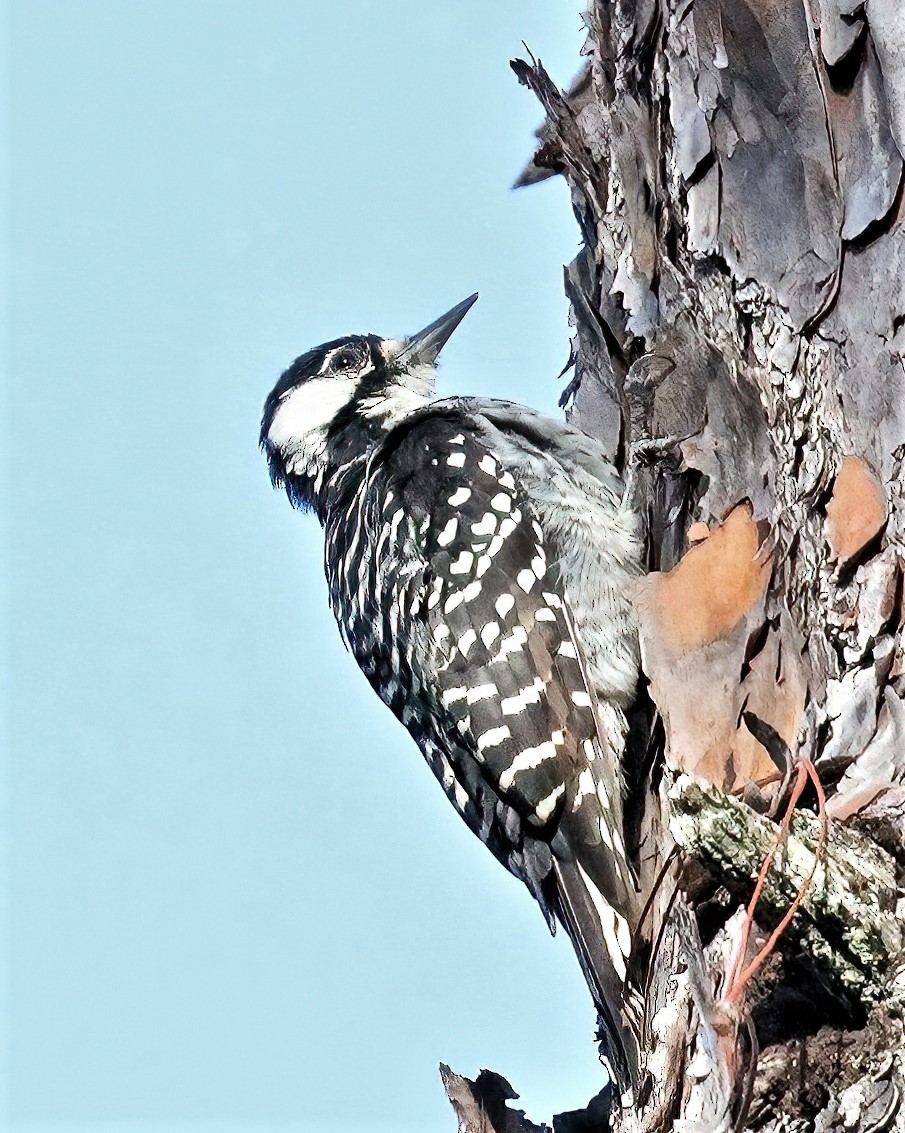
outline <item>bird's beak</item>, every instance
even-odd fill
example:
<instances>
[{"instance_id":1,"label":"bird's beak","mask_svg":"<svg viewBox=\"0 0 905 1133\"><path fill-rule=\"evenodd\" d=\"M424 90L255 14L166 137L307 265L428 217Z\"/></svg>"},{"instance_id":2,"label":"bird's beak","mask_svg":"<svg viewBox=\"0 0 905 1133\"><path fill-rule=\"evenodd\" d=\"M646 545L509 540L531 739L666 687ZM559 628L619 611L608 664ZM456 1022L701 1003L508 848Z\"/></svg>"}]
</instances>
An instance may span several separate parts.
<instances>
[{"instance_id":1,"label":"bird's beak","mask_svg":"<svg viewBox=\"0 0 905 1133\"><path fill-rule=\"evenodd\" d=\"M434 364L441 350L478 298L478 293L474 293L410 338L406 340L397 358L406 363L423 363Z\"/></svg>"}]
</instances>

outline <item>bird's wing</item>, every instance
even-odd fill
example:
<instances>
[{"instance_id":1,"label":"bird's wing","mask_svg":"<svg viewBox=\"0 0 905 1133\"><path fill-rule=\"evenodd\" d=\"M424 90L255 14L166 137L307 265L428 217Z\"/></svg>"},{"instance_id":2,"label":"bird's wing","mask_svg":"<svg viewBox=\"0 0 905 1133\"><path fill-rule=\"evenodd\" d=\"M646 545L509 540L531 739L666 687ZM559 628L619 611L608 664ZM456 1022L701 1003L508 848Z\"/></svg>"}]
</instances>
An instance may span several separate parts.
<instances>
[{"instance_id":1,"label":"bird's wing","mask_svg":"<svg viewBox=\"0 0 905 1133\"><path fill-rule=\"evenodd\" d=\"M397 509L411 517L416 538L416 560L422 564L413 611L416 626L410 663L417 682L432 693L437 742L446 747L453 765L465 755L517 821L507 837L516 848L535 840L551 847L556 911L571 935L599 1004L612 1016L619 1001L628 958L635 892L616 806L619 754L607 750L599 729L595 697L555 564L549 560L546 537L521 486L475 433L454 415L425 417L392 435L386 449L375 458L371 476L384 479L385 514L372 518L385 531ZM398 562L412 559L411 549L398 548Z\"/></svg>"},{"instance_id":2,"label":"bird's wing","mask_svg":"<svg viewBox=\"0 0 905 1133\"><path fill-rule=\"evenodd\" d=\"M454 397L432 403L432 409L442 411L447 405L491 425L505 437L518 437L521 451L529 453L534 449L578 466L613 491L617 499L621 497L623 489L622 479L614 466L612 455L601 442L567 422L518 403L502 399L475 397Z\"/></svg>"}]
</instances>

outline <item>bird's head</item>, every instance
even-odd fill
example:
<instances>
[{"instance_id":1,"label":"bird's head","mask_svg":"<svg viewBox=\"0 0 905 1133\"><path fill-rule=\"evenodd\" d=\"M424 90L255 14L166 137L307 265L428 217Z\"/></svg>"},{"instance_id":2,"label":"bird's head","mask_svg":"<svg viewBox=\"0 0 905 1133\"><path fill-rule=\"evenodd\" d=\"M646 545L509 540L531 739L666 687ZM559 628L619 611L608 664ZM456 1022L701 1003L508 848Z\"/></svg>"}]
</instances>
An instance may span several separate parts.
<instances>
[{"instance_id":1,"label":"bird's head","mask_svg":"<svg viewBox=\"0 0 905 1133\"><path fill-rule=\"evenodd\" d=\"M331 445L341 447L343 436L374 439L430 400L433 393L438 354L478 297L475 293L415 335L405 339L383 339L374 335L354 335L332 340L301 355L284 372L265 401L260 438L275 486L289 485L293 479L314 480L323 474Z\"/></svg>"}]
</instances>

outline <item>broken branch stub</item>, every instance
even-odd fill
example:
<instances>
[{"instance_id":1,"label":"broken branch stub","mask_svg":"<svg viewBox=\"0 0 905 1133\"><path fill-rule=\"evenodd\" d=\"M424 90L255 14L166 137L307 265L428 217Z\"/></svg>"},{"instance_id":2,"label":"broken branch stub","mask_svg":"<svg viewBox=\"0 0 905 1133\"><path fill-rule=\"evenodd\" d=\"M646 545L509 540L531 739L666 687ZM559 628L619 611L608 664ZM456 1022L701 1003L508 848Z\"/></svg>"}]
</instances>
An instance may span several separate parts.
<instances>
[{"instance_id":1,"label":"broken branch stub","mask_svg":"<svg viewBox=\"0 0 905 1133\"><path fill-rule=\"evenodd\" d=\"M896 914L897 894L896 864L891 857L863 835L837 823L830 824L822 859L816 857L821 835L821 821L809 811L798 810L792 819L790 836L781 848L765 883L757 916L767 924L778 922L801 888L807 890L789 932L847 988L866 1002L877 1003L887 998L894 964L902 958L903 928ZM689 854L709 867L740 896L746 896L776 838L776 824L745 805L742 801L684 774L669 791L671 808L670 829L677 843Z\"/></svg>"}]
</instances>

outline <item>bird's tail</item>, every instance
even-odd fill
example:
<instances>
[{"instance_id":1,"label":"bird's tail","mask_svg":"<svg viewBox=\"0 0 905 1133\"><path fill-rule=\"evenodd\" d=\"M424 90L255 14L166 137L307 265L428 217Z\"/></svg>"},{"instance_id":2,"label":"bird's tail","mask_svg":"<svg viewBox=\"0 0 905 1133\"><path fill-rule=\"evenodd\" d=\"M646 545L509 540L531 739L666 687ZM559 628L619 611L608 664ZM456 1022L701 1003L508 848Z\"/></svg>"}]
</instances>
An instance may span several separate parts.
<instances>
[{"instance_id":1,"label":"bird's tail","mask_svg":"<svg viewBox=\"0 0 905 1133\"><path fill-rule=\"evenodd\" d=\"M630 963L632 944L632 928L626 915L614 906L604 893L590 861L584 863L574 856L564 859L557 854L554 858L554 869L557 885L557 913L573 944L597 1009L603 1020L604 1042L611 1075L620 1094L624 1095L638 1083L643 999L631 980Z\"/></svg>"},{"instance_id":2,"label":"bird's tail","mask_svg":"<svg viewBox=\"0 0 905 1133\"><path fill-rule=\"evenodd\" d=\"M612 704L597 710L598 732L596 739L585 742L586 767L560 823L561 840L555 839L553 846L557 886L558 915L571 939L603 1023L614 1082L623 1094L638 1082L643 1009L643 996L632 977L633 937L638 924L640 896L627 851L622 814L622 784L617 753L623 749L627 730L623 713Z\"/></svg>"}]
</instances>

